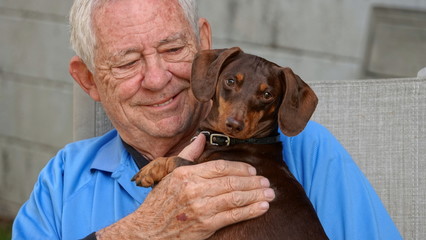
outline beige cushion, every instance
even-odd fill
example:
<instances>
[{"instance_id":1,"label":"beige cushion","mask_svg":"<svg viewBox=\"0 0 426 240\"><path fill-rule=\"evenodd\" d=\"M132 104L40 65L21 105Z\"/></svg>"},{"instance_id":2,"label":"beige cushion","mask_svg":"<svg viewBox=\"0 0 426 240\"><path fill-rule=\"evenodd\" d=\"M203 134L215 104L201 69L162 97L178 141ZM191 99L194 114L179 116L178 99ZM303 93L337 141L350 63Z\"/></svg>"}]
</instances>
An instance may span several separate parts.
<instances>
[{"instance_id":1,"label":"beige cushion","mask_svg":"<svg viewBox=\"0 0 426 240\"><path fill-rule=\"evenodd\" d=\"M366 175L378 193L401 233L405 239L426 239L426 129L426 79L415 79L352 80L344 81L329 81L315 82L311 84L319 99L319 105L314 115L313 119L327 127L343 144Z\"/></svg>"}]
</instances>

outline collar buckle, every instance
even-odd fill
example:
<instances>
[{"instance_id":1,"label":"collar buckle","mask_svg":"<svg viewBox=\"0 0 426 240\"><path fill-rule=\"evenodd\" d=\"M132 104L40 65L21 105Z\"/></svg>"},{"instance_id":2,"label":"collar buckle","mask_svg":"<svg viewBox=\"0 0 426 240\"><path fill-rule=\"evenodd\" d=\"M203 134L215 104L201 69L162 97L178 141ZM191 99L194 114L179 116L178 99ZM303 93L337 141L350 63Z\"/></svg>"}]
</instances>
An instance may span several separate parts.
<instances>
[{"instance_id":1,"label":"collar buckle","mask_svg":"<svg viewBox=\"0 0 426 240\"><path fill-rule=\"evenodd\" d=\"M205 135L207 139L207 141L211 144L209 145L218 146L229 146L231 143L231 138L228 136L223 134L215 133L211 133L208 131L201 131L200 133Z\"/></svg>"},{"instance_id":2,"label":"collar buckle","mask_svg":"<svg viewBox=\"0 0 426 240\"><path fill-rule=\"evenodd\" d=\"M231 141L230 137L223 134L213 133L211 135L210 133L209 141L211 145L220 146L229 146L231 142Z\"/></svg>"}]
</instances>

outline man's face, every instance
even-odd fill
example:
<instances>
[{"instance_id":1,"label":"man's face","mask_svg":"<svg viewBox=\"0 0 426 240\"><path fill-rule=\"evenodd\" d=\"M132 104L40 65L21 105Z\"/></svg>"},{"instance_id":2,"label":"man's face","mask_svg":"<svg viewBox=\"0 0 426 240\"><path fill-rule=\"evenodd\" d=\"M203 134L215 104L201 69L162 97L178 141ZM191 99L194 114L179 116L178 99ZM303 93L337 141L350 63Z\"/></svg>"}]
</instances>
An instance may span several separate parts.
<instances>
[{"instance_id":1,"label":"man's face","mask_svg":"<svg viewBox=\"0 0 426 240\"><path fill-rule=\"evenodd\" d=\"M193 58L199 47L191 27L187 21L176 1L164 0L127 0L123 1L112 1L94 14L94 26L97 42L95 53L95 68L94 79L99 93L100 99L113 124L122 134L134 137L141 137L136 132L156 137L173 137L188 130L198 119L202 110L205 106L198 104L192 95L189 82L191 71L191 65Z\"/></svg>"}]
</instances>

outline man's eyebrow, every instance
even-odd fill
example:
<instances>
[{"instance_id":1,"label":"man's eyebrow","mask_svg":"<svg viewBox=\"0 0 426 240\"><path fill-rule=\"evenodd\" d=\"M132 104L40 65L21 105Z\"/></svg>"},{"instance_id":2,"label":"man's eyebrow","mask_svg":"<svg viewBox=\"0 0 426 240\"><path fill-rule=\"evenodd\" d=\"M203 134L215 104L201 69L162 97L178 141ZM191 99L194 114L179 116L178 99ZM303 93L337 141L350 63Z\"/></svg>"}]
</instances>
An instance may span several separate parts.
<instances>
[{"instance_id":1,"label":"man's eyebrow","mask_svg":"<svg viewBox=\"0 0 426 240\"><path fill-rule=\"evenodd\" d=\"M161 45L165 44L179 40L187 41L186 40L186 34L182 33L178 33L174 34L164 39L159 41L159 45Z\"/></svg>"},{"instance_id":2,"label":"man's eyebrow","mask_svg":"<svg viewBox=\"0 0 426 240\"><path fill-rule=\"evenodd\" d=\"M186 34L182 33L176 33L166 38L161 40L158 42L158 46L160 46L168 43L173 42L180 40L181 40L184 42L186 42L187 36L186 38ZM124 49L114 53L113 56L114 57L121 57L131 53L139 53L141 49L137 48L130 48L128 49Z\"/></svg>"},{"instance_id":3,"label":"man's eyebrow","mask_svg":"<svg viewBox=\"0 0 426 240\"><path fill-rule=\"evenodd\" d=\"M113 53L113 57L118 57L125 56L130 53L139 52L139 49L137 48L130 48L128 49L124 49L117 52Z\"/></svg>"}]
</instances>

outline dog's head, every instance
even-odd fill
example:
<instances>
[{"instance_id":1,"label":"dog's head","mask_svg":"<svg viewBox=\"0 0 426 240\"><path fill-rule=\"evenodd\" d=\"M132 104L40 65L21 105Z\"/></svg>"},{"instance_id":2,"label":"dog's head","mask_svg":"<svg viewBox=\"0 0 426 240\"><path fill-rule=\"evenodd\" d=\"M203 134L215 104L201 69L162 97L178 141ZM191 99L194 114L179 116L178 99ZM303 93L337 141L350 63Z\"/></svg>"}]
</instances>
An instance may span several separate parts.
<instances>
[{"instance_id":1,"label":"dog's head","mask_svg":"<svg viewBox=\"0 0 426 240\"><path fill-rule=\"evenodd\" d=\"M195 57L192 68L191 86L194 96L200 101L206 101L213 100L213 107L203 124L209 128L236 138L244 139L254 137L263 137L276 130L277 122L282 132L288 136L295 136L303 130L315 110L318 101L316 95L306 83L289 68L284 68L257 56L244 53L239 47L229 49L207 50L199 52Z\"/></svg>"}]
</instances>

